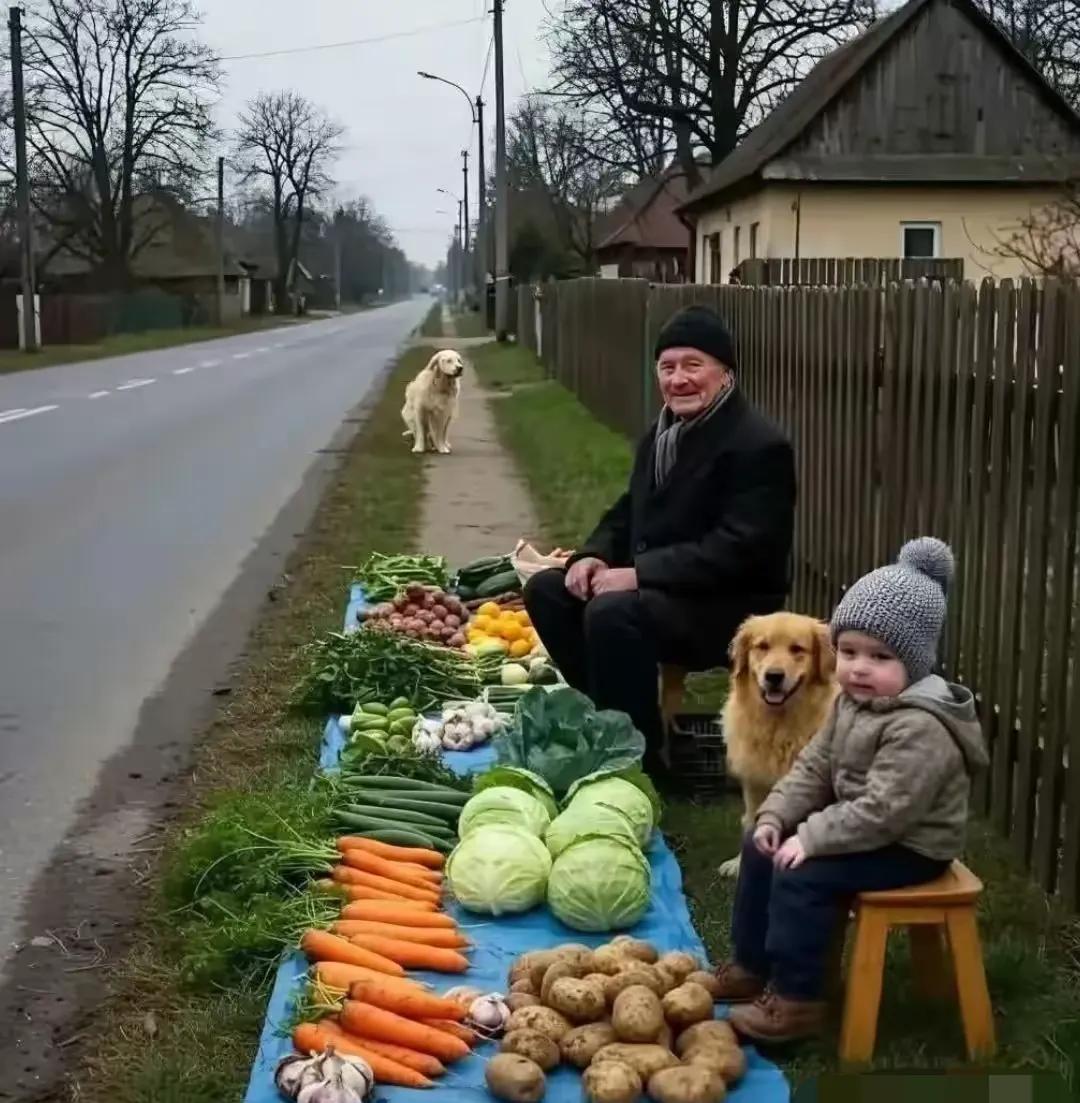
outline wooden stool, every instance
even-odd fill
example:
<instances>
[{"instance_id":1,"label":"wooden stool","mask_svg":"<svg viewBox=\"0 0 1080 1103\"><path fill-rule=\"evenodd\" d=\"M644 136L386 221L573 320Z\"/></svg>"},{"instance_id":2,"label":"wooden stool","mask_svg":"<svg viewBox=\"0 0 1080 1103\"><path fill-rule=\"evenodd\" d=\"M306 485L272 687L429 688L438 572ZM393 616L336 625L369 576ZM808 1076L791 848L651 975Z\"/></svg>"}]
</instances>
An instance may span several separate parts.
<instances>
[{"instance_id":1,"label":"wooden stool","mask_svg":"<svg viewBox=\"0 0 1080 1103\"><path fill-rule=\"evenodd\" d=\"M685 693L685 684L687 672L682 668L669 665L660 665L660 688L659 692L661 716L665 733L669 731L674 716L682 709Z\"/></svg>"},{"instance_id":2,"label":"wooden stool","mask_svg":"<svg viewBox=\"0 0 1080 1103\"><path fill-rule=\"evenodd\" d=\"M926 884L895 890L860 893L855 902L855 938L846 986L839 1052L841 1062L866 1063L872 1058L876 1036L887 938L891 926L910 927L912 963L917 986L924 995L942 997L953 987L957 998L969 1059L988 1058L996 1051L995 1032L975 915L976 902L983 889L981 881L959 861L954 861L942 876ZM951 951L955 986L947 983L948 969L943 934Z\"/></svg>"}]
</instances>

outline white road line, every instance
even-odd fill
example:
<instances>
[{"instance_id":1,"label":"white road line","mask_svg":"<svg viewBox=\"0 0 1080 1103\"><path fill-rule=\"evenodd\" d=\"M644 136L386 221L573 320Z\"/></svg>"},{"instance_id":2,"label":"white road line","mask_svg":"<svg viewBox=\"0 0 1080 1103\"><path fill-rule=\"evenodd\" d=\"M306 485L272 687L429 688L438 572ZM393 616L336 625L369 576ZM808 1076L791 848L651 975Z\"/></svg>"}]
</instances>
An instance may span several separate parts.
<instances>
[{"instance_id":1,"label":"white road line","mask_svg":"<svg viewBox=\"0 0 1080 1103\"><path fill-rule=\"evenodd\" d=\"M173 372L174 375L179 376L187 374L195 370L195 367L186 367L182 368L176 369Z\"/></svg>"},{"instance_id":2,"label":"white road line","mask_svg":"<svg viewBox=\"0 0 1080 1103\"><path fill-rule=\"evenodd\" d=\"M199 365L200 368L209 369L220 365L221 361L212 359L203 361Z\"/></svg>"},{"instance_id":3,"label":"white road line","mask_svg":"<svg viewBox=\"0 0 1080 1103\"><path fill-rule=\"evenodd\" d=\"M275 342L271 347L275 349L280 349L286 346L286 342L282 341L278 341L280 342Z\"/></svg>"},{"instance_id":4,"label":"white road line","mask_svg":"<svg viewBox=\"0 0 1080 1103\"><path fill-rule=\"evenodd\" d=\"M234 354L233 355L232 359L239 360L249 358L251 354L250 352L239 352Z\"/></svg>"},{"instance_id":5,"label":"white road line","mask_svg":"<svg viewBox=\"0 0 1080 1103\"><path fill-rule=\"evenodd\" d=\"M270 348L267 346L261 346L253 350L255 354L260 354L265 353L270 351Z\"/></svg>"},{"instance_id":6,"label":"white road line","mask_svg":"<svg viewBox=\"0 0 1080 1103\"><path fill-rule=\"evenodd\" d=\"M16 421L52 411L60 408L56 405L48 405L30 409L26 409L10 411L0 414L0 424Z\"/></svg>"},{"instance_id":7,"label":"white road line","mask_svg":"<svg viewBox=\"0 0 1080 1103\"><path fill-rule=\"evenodd\" d=\"M99 399L108 396L111 392L108 390L100 390L92 393L88 396L90 400Z\"/></svg>"},{"instance_id":8,"label":"white road line","mask_svg":"<svg viewBox=\"0 0 1080 1103\"><path fill-rule=\"evenodd\" d=\"M26 408L14 408L9 410L0 412L0 418L4 418L12 415L24 413Z\"/></svg>"},{"instance_id":9,"label":"white road line","mask_svg":"<svg viewBox=\"0 0 1080 1103\"><path fill-rule=\"evenodd\" d=\"M116 387L116 391L122 391L131 390L156 383L156 379L149 378L147 379L134 379Z\"/></svg>"}]
</instances>

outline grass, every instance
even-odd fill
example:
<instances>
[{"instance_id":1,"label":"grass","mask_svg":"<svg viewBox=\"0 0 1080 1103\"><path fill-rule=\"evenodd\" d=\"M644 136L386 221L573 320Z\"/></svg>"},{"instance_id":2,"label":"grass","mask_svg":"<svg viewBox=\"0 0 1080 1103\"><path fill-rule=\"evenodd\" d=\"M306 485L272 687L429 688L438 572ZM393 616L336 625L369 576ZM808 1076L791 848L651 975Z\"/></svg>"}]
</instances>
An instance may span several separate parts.
<instances>
[{"instance_id":1,"label":"grass","mask_svg":"<svg viewBox=\"0 0 1080 1103\"><path fill-rule=\"evenodd\" d=\"M456 312L452 315L457 337L465 338L482 337L487 336L489 332L486 325L486 320L480 311L469 310L462 312Z\"/></svg>"},{"instance_id":2,"label":"grass","mask_svg":"<svg viewBox=\"0 0 1080 1103\"><path fill-rule=\"evenodd\" d=\"M434 301L420 327L420 335L426 337L444 337L444 332L442 312L442 304L438 301Z\"/></svg>"},{"instance_id":3,"label":"grass","mask_svg":"<svg viewBox=\"0 0 1080 1103\"><path fill-rule=\"evenodd\" d=\"M26 353L13 349L0 350L0 374L47 367L73 362L106 358L156 350L297 324L304 324L304 319L274 316L249 316L237 324L225 326L205 326L161 329L111 335L96 343L85 345L50 345L35 353Z\"/></svg>"},{"instance_id":4,"label":"grass","mask_svg":"<svg viewBox=\"0 0 1080 1103\"><path fill-rule=\"evenodd\" d=\"M1080 1057L1080 920L1068 916L1031 883L1010 858L1008 847L982 823L972 822L966 860L987 885L979 910L987 974L996 1013L1002 1068L1053 1071L1075 1088ZM548 541L575 547L624 487L631 459L630 443L596 421L572 395L556 383L543 381L542 369L525 349L492 345L476 350L473 359L482 382L494 390L491 403L502 441L514 457L531 491ZM738 851L741 800L727 797L707 803L676 799L667 806L664 829L680 859L694 920L714 961L728 955L733 882L716 876L718 862ZM912 997L910 968L901 936L890 942L875 1067L886 1069L937 1068L958 1065L964 1046L953 1007L927 1007ZM800 1081L835 1066L836 1040L833 1034L818 1043L776 1055L792 1080ZM689 693L692 711L718 709L727 681L721 671L698 679Z\"/></svg>"},{"instance_id":5,"label":"grass","mask_svg":"<svg viewBox=\"0 0 1080 1103\"><path fill-rule=\"evenodd\" d=\"M189 809L168 831L153 894L146 902L130 956L115 970L106 1006L94 1015L84 1047L81 1068L72 1078L70 1097L84 1103L213 1103L242 1097L264 1014L271 980L268 970L241 985L215 986L188 978L193 961L204 962L208 949L197 925L175 911L184 877L198 850L219 846L230 810L251 806L298 809L310 780L323 723L289 714L284 702L302 667L297 645L340 625L346 593L345 564L355 564L372 551L401 552L415 548L423 471L402 448L396 413L403 387L427 359L423 348L404 353L349 449L303 541L290 560L249 641L246 666L226 706L199 740L186 797ZM151 1043L145 1025L150 1011L157 1028Z\"/></svg>"}]
</instances>

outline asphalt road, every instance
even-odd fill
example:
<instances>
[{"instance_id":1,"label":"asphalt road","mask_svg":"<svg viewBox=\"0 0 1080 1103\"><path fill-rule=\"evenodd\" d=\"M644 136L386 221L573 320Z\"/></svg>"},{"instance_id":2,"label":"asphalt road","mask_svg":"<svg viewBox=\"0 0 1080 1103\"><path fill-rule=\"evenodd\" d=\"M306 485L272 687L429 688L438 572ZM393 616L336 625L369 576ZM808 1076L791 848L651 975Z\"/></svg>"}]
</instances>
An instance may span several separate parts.
<instances>
[{"instance_id":1,"label":"asphalt road","mask_svg":"<svg viewBox=\"0 0 1080 1103\"><path fill-rule=\"evenodd\" d=\"M174 664L237 577L242 565L303 482L305 474L429 305L418 300L367 313L131 356L0 376L0 966L17 940L29 936L19 919L28 892L97 784L104 764L131 743L143 705L166 681Z\"/></svg>"}]
</instances>

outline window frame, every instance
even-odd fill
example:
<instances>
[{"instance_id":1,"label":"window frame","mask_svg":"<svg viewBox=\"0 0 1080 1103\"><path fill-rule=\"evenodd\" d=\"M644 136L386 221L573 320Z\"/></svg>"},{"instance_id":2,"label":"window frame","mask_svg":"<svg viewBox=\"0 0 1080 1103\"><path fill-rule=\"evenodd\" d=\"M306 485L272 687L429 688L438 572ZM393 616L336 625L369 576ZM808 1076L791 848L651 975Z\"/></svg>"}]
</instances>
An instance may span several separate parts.
<instances>
[{"instance_id":1,"label":"window frame","mask_svg":"<svg viewBox=\"0 0 1080 1103\"><path fill-rule=\"evenodd\" d=\"M900 256L902 260L940 259L942 254L942 223L938 221L916 220L900 220ZM928 256L909 256L906 251L906 234L908 230L930 230L933 235L932 255Z\"/></svg>"}]
</instances>

